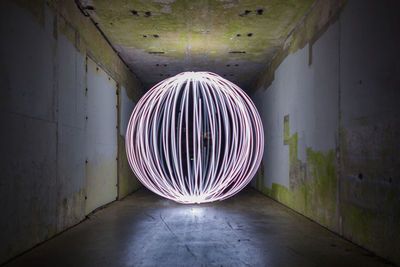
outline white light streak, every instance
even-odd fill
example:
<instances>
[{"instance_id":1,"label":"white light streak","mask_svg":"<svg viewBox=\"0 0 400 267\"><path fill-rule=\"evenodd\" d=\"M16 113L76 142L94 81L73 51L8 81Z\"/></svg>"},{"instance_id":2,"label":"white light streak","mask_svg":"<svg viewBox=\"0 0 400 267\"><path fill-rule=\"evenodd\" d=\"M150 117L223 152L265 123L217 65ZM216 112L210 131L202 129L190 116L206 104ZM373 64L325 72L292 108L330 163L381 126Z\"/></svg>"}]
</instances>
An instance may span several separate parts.
<instances>
[{"instance_id":1,"label":"white light streak","mask_svg":"<svg viewBox=\"0 0 400 267\"><path fill-rule=\"evenodd\" d=\"M262 123L256 108L251 100L239 87L227 80L211 72L184 72L162 81L149 90L140 100L133 111L127 128L126 139L126 150L129 164L141 183L156 194L180 203L188 204L193 203L203 203L226 199L237 193L249 183L257 170L261 161L264 148L264 135Z\"/></svg>"}]
</instances>

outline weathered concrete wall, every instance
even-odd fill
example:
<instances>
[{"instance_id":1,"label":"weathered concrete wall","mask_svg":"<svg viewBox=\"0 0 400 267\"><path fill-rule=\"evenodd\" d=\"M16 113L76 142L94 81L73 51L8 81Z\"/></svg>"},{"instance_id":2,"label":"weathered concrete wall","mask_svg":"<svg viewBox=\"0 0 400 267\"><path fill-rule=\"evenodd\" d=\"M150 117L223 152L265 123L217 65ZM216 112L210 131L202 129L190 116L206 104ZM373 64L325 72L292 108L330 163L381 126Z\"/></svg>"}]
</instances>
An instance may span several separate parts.
<instances>
[{"instance_id":1,"label":"weathered concrete wall","mask_svg":"<svg viewBox=\"0 0 400 267\"><path fill-rule=\"evenodd\" d=\"M304 37L308 32L300 29L294 32L282 58L277 58L279 65L273 62L259 82L260 86L252 96L260 112L264 124L266 145L262 164L258 173L251 184L264 193L356 243L396 263L400 263L400 141L396 138L400 133L400 108L398 104L400 97L400 70L398 46L399 34L397 12L399 5L397 1L374 1L348 0L339 17L335 16L311 36ZM295 39L308 40L304 46L299 46Z\"/></svg>"},{"instance_id":2,"label":"weathered concrete wall","mask_svg":"<svg viewBox=\"0 0 400 267\"><path fill-rule=\"evenodd\" d=\"M77 223L85 218L86 213L116 198L117 194L116 185L120 185L120 197L132 191L139 186L126 164L121 164L124 145L120 142L119 119L128 117L133 106L126 105L136 101L142 92L136 79L98 31L89 18L83 16L73 1L17 1L1 1L0 34L4 37L1 41L0 60L0 142L1 152L0 207L2 211L0 247L0 263L5 261ZM94 164L96 151L101 147L109 147L110 154L101 162L115 165L112 175L114 180L102 180L103 184L88 188L88 173L101 173L102 164ZM88 190L92 189L91 195L95 195L101 189L111 191L108 198L96 202L88 208L87 202ZM88 63L91 57L97 62L98 73L88 73ZM90 87L88 83L105 82L110 84L104 88ZM106 105L111 112L104 113L104 105ZM99 114L97 120L93 120L93 114ZM123 102L123 109L116 104ZM100 175L92 175L96 180Z\"/></svg>"},{"instance_id":3,"label":"weathered concrete wall","mask_svg":"<svg viewBox=\"0 0 400 267\"><path fill-rule=\"evenodd\" d=\"M117 94L117 83L110 77L92 60L87 58L86 87L87 110L85 120L86 162L86 214L88 214L97 208L115 200L117 197L118 176L117 167L117 155L118 151L117 138L118 131Z\"/></svg>"},{"instance_id":4,"label":"weathered concrete wall","mask_svg":"<svg viewBox=\"0 0 400 267\"><path fill-rule=\"evenodd\" d=\"M400 6L399 1L357 1L351 2L341 18L340 65L340 97L341 117L340 148L341 177L339 187L343 235L351 240L395 261L400 264L400 111L400 54L399 50L400 38L400 23L398 13Z\"/></svg>"},{"instance_id":5,"label":"weathered concrete wall","mask_svg":"<svg viewBox=\"0 0 400 267\"><path fill-rule=\"evenodd\" d=\"M125 136L127 127L129 122L130 116L135 106L135 103L129 95L127 89L121 86L119 96L119 112L120 116L119 123L120 121L119 130L119 139L118 143L119 147L119 156L118 154L119 162L119 182L118 191L119 189L118 198L120 199L124 197L130 193L138 189L141 185L137 178L133 179L132 178L133 173L129 165L127 158L125 147Z\"/></svg>"}]
</instances>

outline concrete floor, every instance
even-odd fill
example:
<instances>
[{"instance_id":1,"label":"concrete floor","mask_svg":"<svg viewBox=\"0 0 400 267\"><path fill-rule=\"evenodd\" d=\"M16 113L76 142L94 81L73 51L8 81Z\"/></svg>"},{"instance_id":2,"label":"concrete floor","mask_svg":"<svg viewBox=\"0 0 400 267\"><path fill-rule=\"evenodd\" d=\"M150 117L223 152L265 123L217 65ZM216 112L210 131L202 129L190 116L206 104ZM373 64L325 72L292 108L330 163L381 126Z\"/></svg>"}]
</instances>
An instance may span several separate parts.
<instances>
[{"instance_id":1,"label":"concrete floor","mask_svg":"<svg viewBox=\"0 0 400 267\"><path fill-rule=\"evenodd\" d=\"M88 220L37 247L11 262L7 266L149 266L387 266L388 263L366 251L342 239L313 222L273 201L252 189L247 189L238 195L226 201L200 205L181 205L161 198L143 189L122 200L114 203L90 216Z\"/></svg>"}]
</instances>

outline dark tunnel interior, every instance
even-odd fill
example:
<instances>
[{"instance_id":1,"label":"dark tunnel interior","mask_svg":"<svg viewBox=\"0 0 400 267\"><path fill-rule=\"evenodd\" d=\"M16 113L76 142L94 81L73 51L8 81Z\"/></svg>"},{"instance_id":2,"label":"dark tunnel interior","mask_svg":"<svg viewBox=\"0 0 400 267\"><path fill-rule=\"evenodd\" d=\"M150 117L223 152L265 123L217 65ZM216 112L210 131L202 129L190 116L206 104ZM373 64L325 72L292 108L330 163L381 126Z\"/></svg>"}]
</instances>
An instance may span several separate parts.
<instances>
[{"instance_id":1,"label":"dark tunnel interior","mask_svg":"<svg viewBox=\"0 0 400 267\"><path fill-rule=\"evenodd\" d=\"M1 170L0 189L0 265L15 266L395 266L400 264L400 19L400 2L396 0L119 0L2 0L1 4L0 33L2 37L0 55L0 166ZM127 128L132 112L144 95L155 85L186 71L205 71L214 73L238 86L248 95L258 111L262 124L264 146L260 163L250 182L242 191L226 200L200 204L181 204L161 197L144 187L131 168L126 151ZM217 140L207 121L201 134L195 135L193 126L180 128L178 124L168 124L169 129L183 129L194 136L189 143L182 142L188 160L181 171L187 176L197 165L189 160L197 157L192 147L199 140L206 164L213 160L212 146L215 142L225 146L234 140L227 132L238 125L237 134L247 133L239 116L226 117L226 128L221 127L222 136ZM169 143L159 155L163 167L174 154ZM217 116L206 110L205 95L200 95L203 118ZM220 173L225 167L221 150L216 164ZM157 125L157 130L166 126L164 114ZM185 180L185 191L190 190L191 183ZM235 186L232 182L224 190L228 191ZM188 111L189 117L194 117L194 111ZM159 133L159 145L164 142Z\"/></svg>"}]
</instances>

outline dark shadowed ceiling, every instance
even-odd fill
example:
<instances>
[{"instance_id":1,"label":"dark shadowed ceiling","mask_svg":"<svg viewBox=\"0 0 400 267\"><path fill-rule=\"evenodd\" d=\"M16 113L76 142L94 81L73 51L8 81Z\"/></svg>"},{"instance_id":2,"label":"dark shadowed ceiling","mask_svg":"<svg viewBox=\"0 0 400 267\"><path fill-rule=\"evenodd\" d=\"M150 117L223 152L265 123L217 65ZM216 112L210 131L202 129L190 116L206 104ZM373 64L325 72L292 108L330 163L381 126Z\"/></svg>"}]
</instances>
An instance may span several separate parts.
<instances>
[{"instance_id":1,"label":"dark shadowed ceiling","mask_svg":"<svg viewBox=\"0 0 400 267\"><path fill-rule=\"evenodd\" d=\"M168 77L187 70L195 70L212 71L234 82L245 90L249 90L255 83L260 73L267 65L288 35L307 12L315 0L171 0L79 0L83 10L89 14L123 59L142 82L146 91L158 82Z\"/></svg>"}]
</instances>

